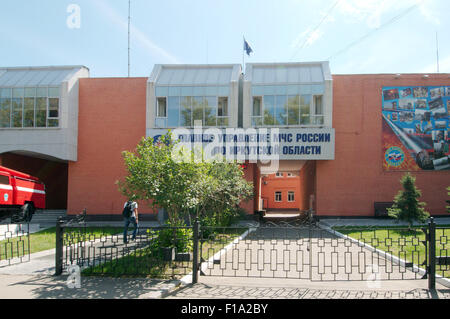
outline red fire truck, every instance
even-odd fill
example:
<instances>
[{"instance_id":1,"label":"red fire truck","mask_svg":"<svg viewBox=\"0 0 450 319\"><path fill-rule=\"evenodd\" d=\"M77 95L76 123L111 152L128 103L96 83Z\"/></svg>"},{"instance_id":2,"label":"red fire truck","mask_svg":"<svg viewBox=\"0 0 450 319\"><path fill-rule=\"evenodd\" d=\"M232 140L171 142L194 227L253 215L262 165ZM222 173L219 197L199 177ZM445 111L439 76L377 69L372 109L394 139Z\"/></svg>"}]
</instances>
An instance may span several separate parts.
<instances>
[{"instance_id":1,"label":"red fire truck","mask_svg":"<svg viewBox=\"0 0 450 319\"><path fill-rule=\"evenodd\" d=\"M1 220L11 217L12 222L30 222L36 209L45 209L45 203L46 199L45 186L39 179L30 175L7 168L3 166L0 166L0 220Z\"/></svg>"}]
</instances>

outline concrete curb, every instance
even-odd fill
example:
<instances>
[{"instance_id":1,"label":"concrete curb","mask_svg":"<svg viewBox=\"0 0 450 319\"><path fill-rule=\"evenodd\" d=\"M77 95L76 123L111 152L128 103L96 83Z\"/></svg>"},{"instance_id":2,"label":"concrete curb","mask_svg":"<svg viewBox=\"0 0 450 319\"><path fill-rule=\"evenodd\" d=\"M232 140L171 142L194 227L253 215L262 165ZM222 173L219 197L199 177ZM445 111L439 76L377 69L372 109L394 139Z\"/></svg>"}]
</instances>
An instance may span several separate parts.
<instances>
[{"instance_id":1,"label":"concrete curb","mask_svg":"<svg viewBox=\"0 0 450 319\"><path fill-rule=\"evenodd\" d=\"M180 280L173 280L168 283L165 284L161 287L149 288L150 292L144 294L138 297L140 298L137 299L162 299L166 297L171 293L175 291L181 287L182 283Z\"/></svg>"}]
</instances>

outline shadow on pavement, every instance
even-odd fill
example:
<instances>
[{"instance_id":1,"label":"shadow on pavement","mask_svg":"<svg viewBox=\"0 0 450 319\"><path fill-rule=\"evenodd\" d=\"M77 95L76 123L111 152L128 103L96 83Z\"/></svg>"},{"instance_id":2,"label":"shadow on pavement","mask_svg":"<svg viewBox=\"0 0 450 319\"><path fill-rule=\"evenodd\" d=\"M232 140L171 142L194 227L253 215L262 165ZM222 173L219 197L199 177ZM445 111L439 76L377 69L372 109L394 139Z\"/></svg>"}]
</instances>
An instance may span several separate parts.
<instances>
[{"instance_id":1,"label":"shadow on pavement","mask_svg":"<svg viewBox=\"0 0 450 319\"><path fill-rule=\"evenodd\" d=\"M136 278L113 278L91 277L81 277L81 288L69 288L66 281L69 276L45 276L12 284L11 286L19 285L25 287L32 294L34 299L126 299L137 299L146 294L157 291L159 286L164 285L165 281L159 280Z\"/></svg>"}]
</instances>

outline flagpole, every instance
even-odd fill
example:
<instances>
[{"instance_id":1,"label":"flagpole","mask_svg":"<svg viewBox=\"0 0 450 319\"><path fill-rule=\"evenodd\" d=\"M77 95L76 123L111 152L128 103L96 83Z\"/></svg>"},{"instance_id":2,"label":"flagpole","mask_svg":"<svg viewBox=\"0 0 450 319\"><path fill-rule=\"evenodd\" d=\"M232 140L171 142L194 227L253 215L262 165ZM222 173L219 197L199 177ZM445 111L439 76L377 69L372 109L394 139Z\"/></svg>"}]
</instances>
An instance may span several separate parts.
<instances>
[{"instance_id":1,"label":"flagpole","mask_svg":"<svg viewBox=\"0 0 450 319\"><path fill-rule=\"evenodd\" d=\"M243 35L243 39L244 43L243 41L242 53L242 57L243 63L242 68L242 72L244 75L245 61L245 55L244 50L245 52L244 48L245 42L245 38Z\"/></svg>"}]
</instances>

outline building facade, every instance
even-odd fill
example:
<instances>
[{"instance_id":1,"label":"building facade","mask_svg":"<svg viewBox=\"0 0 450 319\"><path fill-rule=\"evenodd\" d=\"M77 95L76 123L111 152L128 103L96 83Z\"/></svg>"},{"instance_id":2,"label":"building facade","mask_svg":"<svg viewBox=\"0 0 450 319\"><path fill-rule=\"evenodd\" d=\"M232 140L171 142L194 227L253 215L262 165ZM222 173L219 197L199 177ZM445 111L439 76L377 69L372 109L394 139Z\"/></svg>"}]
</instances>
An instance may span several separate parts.
<instances>
[{"instance_id":1,"label":"building facade","mask_svg":"<svg viewBox=\"0 0 450 319\"><path fill-rule=\"evenodd\" d=\"M276 211L314 209L319 217L347 217L374 216L374 202L391 202L401 186L399 180L407 170L415 176L427 209L432 215L444 215L450 176L449 146L450 78L449 74L430 74L332 75L327 62L304 63L248 63L243 75L241 65L156 65L148 78L90 78L86 67L0 68L0 164L38 177L46 183L49 209L67 209L69 214L76 214L86 208L90 219L119 219L125 198L119 193L116 182L125 175L122 151L132 151L142 137L157 137L170 130L186 145L199 143L213 154L243 161L245 178L254 183L255 197L241 206L250 214L263 209ZM144 219L155 219L157 214L147 203L139 203Z\"/></svg>"}]
</instances>

